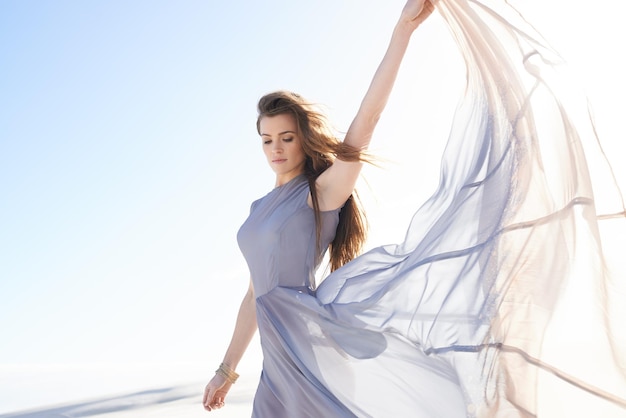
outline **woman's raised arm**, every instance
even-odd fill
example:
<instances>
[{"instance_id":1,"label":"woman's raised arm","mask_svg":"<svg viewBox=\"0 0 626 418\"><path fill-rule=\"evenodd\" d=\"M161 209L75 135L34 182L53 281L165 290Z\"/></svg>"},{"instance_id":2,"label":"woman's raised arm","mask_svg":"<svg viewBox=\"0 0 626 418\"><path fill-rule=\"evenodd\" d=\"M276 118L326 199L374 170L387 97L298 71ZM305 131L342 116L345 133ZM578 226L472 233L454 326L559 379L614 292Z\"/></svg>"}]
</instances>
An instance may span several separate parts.
<instances>
[{"instance_id":1,"label":"woman's raised arm","mask_svg":"<svg viewBox=\"0 0 626 418\"><path fill-rule=\"evenodd\" d=\"M404 56L412 33L433 11L434 7L430 0L408 0L395 27L387 50L374 76L357 113L347 132L344 143L358 149L363 150L368 148L373 132L384 109L394 84L401 63ZM320 210L329 210L341 207L353 191L356 182L362 166L362 162L348 162L337 159L334 164L317 178L317 188L320 206Z\"/></svg>"}]
</instances>

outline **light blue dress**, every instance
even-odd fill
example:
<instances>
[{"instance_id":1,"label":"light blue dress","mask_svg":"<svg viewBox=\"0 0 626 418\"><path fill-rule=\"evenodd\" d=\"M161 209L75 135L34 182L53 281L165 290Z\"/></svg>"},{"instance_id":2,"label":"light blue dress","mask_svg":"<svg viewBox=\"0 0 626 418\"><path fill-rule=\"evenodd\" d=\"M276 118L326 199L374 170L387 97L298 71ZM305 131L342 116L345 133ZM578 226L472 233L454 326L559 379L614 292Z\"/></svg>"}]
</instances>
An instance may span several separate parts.
<instances>
[{"instance_id":1,"label":"light blue dress","mask_svg":"<svg viewBox=\"0 0 626 418\"><path fill-rule=\"evenodd\" d=\"M256 294L257 318L264 359L262 374L254 402L254 417L327 417L374 416L413 417L417 416L450 418L466 416L466 405L456 372L447 359L436 356L427 356L418 342L409 340L391 327L371 327L360 318L364 316L378 317L389 315L358 297L349 302L326 303L318 298L314 289L314 273L329 242L333 239L338 221L338 210L322 213L322 252L316 251L314 211L307 204L309 186L304 176L299 176L253 203L250 215L239 231L238 240L249 267ZM357 284L364 293L389 292L388 284L372 281ZM342 275L332 274L322 285L321 292L331 283L336 287ZM399 300L396 309L405 304ZM412 312L396 312L401 316Z\"/></svg>"}]
</instances>

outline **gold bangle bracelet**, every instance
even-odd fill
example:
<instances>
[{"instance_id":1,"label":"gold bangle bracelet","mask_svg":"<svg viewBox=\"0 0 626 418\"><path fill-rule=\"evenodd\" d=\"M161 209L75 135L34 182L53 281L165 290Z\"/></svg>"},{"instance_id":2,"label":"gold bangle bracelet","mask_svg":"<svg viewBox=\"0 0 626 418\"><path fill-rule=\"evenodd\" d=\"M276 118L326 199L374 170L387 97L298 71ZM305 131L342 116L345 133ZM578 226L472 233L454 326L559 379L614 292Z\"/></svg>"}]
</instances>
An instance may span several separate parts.
<instances>
[{"instance_id":1,"label":"gold bangle bracelet","mask_svg":"<svg viewBox=\"0 0 626 418\"><path fill-rule=\"evenodd\" d=\"M227 381L233 384L235 383L239 376L239 374L238 374L227 365L225 363L221 363L219 367L215 372L215 373L220 375L224 377Z\"/></svg>"}]
</instances>

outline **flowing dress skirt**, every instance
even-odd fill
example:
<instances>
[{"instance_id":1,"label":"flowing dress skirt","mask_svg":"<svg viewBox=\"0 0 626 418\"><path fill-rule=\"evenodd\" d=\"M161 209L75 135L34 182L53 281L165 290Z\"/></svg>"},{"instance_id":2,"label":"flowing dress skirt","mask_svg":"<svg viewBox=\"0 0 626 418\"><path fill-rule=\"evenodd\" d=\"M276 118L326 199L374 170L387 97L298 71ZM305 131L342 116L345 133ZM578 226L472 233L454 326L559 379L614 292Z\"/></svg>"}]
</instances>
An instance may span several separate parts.
<instances>
[{"instance_id":1,"label":"flowing dress skirt","mask_svg":"<svg viewBox=\"0 0 626 418\"><path fill-rule=\"evenodd\" d=\"M442 163L440 184L434 195L416 212L402 244L376 248L329 275L316 291L280 285L257 297L257 308L265 366L255 402L255 417L303 416L452 417L463 416L496 417L626 417L626 326L618 321L626 320L626 280L623 250L626 246L626 217L623 200L598 142L585 100L568 81L565 65L513 8L503 1L438 0L436 6L455 39L467 65L467 91L456 112Z\"/></svg>"}]
</instances>

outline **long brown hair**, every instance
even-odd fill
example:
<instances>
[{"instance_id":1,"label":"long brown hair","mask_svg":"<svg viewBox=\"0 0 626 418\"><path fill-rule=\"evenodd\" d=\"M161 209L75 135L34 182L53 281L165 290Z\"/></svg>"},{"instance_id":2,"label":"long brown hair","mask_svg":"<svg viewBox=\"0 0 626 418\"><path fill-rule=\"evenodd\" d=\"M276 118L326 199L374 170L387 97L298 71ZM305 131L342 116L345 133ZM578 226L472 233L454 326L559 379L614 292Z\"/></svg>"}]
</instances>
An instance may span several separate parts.
<instances>
[{"instance_id":1,"label":"long brown hair","mask_svg":"<svg viewBox=\"0 0 626 418\"><path fill-rule=\"evenodd\" d=\"M303 150L306 156L304 173L308 181L315 215L317 244L318 249L321 232L321 218L315 181L319 175L332 165L336 157L345 161L369 161L360 150L345 144L333 135L326 117L298 94L286 91L277 91L263 96L258 103L257 131L260 135L260 122L263 117L273 116L281 114L290 114L294 116L301 139ZM350 196L340 211L339 221L334 239L329 246L331 272L335 270L357 256L361 250L366 237L367 223L365 215L358 203L358 197L355 190Z\"/></svg>"}]
</instances>

